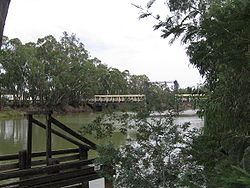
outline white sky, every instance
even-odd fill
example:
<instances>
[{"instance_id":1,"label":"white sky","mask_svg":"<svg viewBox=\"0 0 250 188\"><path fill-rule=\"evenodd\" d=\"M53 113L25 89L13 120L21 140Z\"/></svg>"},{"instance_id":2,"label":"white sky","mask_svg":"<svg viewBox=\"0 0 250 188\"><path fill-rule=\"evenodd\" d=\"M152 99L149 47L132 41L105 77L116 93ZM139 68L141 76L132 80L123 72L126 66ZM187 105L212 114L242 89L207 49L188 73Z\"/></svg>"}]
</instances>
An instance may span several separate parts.
<instances>
[{"instance_id":1,"label":"white sky","mask_svg":"<svg viewBox=\"0 0 250 188\"><path fill-rule=\"evenodd\" d=\"M153 31L154 20L150 18L138 20L139 10L130 4L132 3L146 5L148 0L12 0L9 8L9 12L7 17L4 34L10 38L19 38L23 43L32 41L36 42L37 39L51 34L57 38L61 37L63 32L74 33L85 45L91 56L99 59L110 67L117 68L121 71L128 70L133 74L144 74L148 76L151 81L170 81L177 80L182 88L189 86L197 86L202 80L197 70L190 65L183 47L178 42L170 46L167 40L160 37L161 31ZM156 11L162 12L166 9L157 7Z\"/></svg>"}]
</instances>

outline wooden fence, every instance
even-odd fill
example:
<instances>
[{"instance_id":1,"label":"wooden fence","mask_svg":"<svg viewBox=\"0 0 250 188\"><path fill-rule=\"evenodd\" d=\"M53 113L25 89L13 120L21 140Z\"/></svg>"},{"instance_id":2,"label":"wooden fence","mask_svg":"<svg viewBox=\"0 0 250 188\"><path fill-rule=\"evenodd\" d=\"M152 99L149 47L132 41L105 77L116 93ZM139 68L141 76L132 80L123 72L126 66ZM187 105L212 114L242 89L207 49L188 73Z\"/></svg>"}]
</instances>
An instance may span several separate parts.
<instances>
[{"instance_id":1,"label":"wooden fence","mask_svg":"<svg viewBox=\"0 0 250 188\"><path fill-rule=\"evenodd\" d=\"M3 187L9 188L16 187L62 187L68 186L73 187L82 187L89 181L99 177L98 171L100 167L96 167L93 163L94 159L88 159L88 151L92 149L96 149L96 144L83 137L62 123L52 117L52 112L31 112L27 113L28 123L28 127L27 146L26 150L21 151L17 154L6 155L0 156L0 188ZM32 128L34 124L46 130L46 152L32 152ZM52 151L52 146L51 135L54 134L72 143L78 147L75 148ZM46 124L43 123L37 120L32 116L35 114L40 114L42 113L46 115ZM73 137L70 137L52 128L52 124L71 135Z\"/></svg>"}]
</instances>

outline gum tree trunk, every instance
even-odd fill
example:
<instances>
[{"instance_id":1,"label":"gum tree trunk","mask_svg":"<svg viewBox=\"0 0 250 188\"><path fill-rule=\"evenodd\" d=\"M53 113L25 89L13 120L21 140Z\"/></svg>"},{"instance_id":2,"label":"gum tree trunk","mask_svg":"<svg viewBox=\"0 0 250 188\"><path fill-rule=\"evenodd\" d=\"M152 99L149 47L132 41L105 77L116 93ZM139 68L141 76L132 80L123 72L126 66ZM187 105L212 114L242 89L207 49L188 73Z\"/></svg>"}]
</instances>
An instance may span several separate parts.
<instances>
[{"instance_id":1,"label":"gum tree trunk","mask_svg":"<svg viewBox=\"0 0 250 188\"><path fill-rule=\"evenodd\" d=\"M9 5L11 0L0 0L0 49L2 45L2 40L4 28L5 22L7 16Z\"/></svg>"}]
</instances>

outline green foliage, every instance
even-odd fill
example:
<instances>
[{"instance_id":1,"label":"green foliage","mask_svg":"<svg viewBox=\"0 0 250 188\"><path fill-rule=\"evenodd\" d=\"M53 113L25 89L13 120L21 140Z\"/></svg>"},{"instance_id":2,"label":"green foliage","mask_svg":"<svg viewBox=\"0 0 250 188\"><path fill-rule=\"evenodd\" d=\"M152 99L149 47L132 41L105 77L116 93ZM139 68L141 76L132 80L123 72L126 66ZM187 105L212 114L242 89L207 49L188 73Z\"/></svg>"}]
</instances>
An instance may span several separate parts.
<instances>
[{"instance_id":1,"label":"green foliage","mask_svg":"<svg viewBox=\"0 0 250 188\"><path fill-rule=\"evenodd\" d=\"M169 91L171 90L167 87L155 84L149 84L145 89L147 104L148 111L152 111L153 110L161 112L165 110L174 109L176 110L176 106L178 105L178 100L176 100L175 95L174 97L175 91Z\"/></svg>"},{"instance_id":2,"label":"green foliage","mask_svg":"<svg viewBox=\"0 0 250 188\"><path fill-rule=\"evenodd\" d=\"M139 94L137 93L141 94L145 93L145 84L150 81L149 80L147 76L145 75L132 75L131 77L130 75L129 83L130 93L133 94Z\"/></svg>"},{"instance_id":3,"label":"green foliage","mask_svg":"<svg viewBox=\"0 0 250 188\"><path fill-rule=\"evenodd\" d=\"M209 97L206 109L207 124L205 125L211 130L218 131L217 129L223 129L219 131L238 131L246 132L249 128L249 123L247 120L249 116L249 112L248 108L249 104L249 72L250 60L248 55L250 38L249 27L250 13L249 15L250 3L246 0L230 0L218 1L214 0L210 1L203 0L197 1L184 1L182 0L174 1L168 0L167 3L169 10L169 17L164 21L160 20L156 28L161 28L163 33L163 37L167 37L173 35L173 40L182 36L182 41L188 45L187 52L193 65L198 68L202 76L206 77L207 88ZM221 124L219 126L212 122L208 122L214 120ZM149 9L143 11L149 13Z\"/></svg>"},{"instance_id":4,"label":"green foliage","mask_svg":"<svg viewBox=\"0 0 250 188\"><path fill-rule=\"evenodd\" d=\"M119 162L119 149L115 149L115 147L111 144L103 146L99 146L98 145L97 150L100 156L102 156L101 158L97 158L95 161L96 164L99 164L103 166L101 173L101 175L107 179L108 180L113 181L113 177L115 173L115 171L114 170L117 163L118 160Z\"/></svg>"},{"instance_id":5,"label":"green foliage","mask_svg":"<svg viewBox=\"0 0 250 188\"><path fill-rule=\"evenodd\" d=\"M160 108L156 111L152 111L151 105L138 104L131 107L129 112L119 112L104 114L96 119L91 124L81 127L81 134L91 134L98 138L109 137L115 132L122 132L127 134L127 142L118 149L111 145L98 147L99 156L95 163L104 165L103 175L114 182L115 187L142 187L146 188L159 187L197 187L204 185L205 179L204 179L202 166L191 160L189 151L190 145L194 137L198 135L199 131L195 129L190 129L188 123L181 125L174 124L174 119L177 115L169 105L168 110L164 111Z\"/></svg>"},{"instance_id":6,"label":"green foliage","mask_svg":"<svg viewBox=\"0 0 250 188\"><path fill-rule=\"evenodd\" d=\"M135 6L141 9L142 13L155 18L158 23L153 27L156 29L161 29L163 38L172 37L170 43L180 37L183 43L187 45L187 53L190 58L190 63L194 65L206 79L206 84L204 89L206 96L201 105L201 111L205 119L205 124L203 134L195 140L190 150L196 161L204 167L208 187L245 187L248 185L238 181L241 177L236 169L232 170L232 165L243 168L241 163L246 148L250 147L249 138L250 129L249 116L249 80L250 60L249 56L250 26L250 0L200 0L196 1L190 0L168 0L164 2L166 3L168 16L164 19L159 19L150 12L152 5L155 1L149 1L149 6L144 9L140 6Z\"/></svg>"},{"instance_id":7,"label":"green foliage","mask_svg":"<svg viewBox=\"0 0 250 188\"><path fill-rule=\"evenodd\" d=\"M102 138L111 137L113 133L115 130L115 128L112 122L111 121L113 118L112 119L106 116L106 114L104 114L99 116L95 119L95 120L86 126L82 127L81 126L80 133L83 134L88 134L95 135L95 138L99 139ZM104 120L106 121L103 121L105 117L109 118Z\"/></svg>"},{"instance_id":8,"label":"green foliage","mask_svg":"<svg viewBox=\"0 0 250 188\"><path fill-rule=\"evenodd\" d=\"M207 77L207 87L213 92L209 93L211 97L207 106L207 128L216 131L226 131L246 132L249 128L249 123L247 120L249 116L249 112L248 108L249 104L249 86L248 82L249 78L249 72L250 60L247 54L250 37L249 32L249 17L250 19L249 10L250 4L245 1L228 1L222 4L214 4L210 7L210 11L205 14L201 23L201 31L198 35L203 39L197 42L193 42L188 48L188 52L191 62L199 69L201 74ZM213 120L217 121L216 124Z\"/></svg>"},{"instance_id":9,"label":"green foliage","mask_svg":"<svg viewBox=\"0 0 250 188\"><path fill-rule=\"evenodd\" d=\"M13 106L36 105L40 105L52 108L58 105L72 105L76 106L81 105L96 94L137 94L143 92L142 88L135 90L135 87L143 88L142 82L149 79L144 75L142 76L130 75L128 71L121 72L117 69L109 67L96 58L91 58L83 43L73 34L69 35L65 31L59 41L51 35L38 39L36 43L31 43L22 44L19 39L9 39L4 37L2 49L0 52L0 62L1 70L0 74L1 84L1 90L6 94L13 95L14 99ZM143 77L143 81L139 80ZM139 87L138 83L142 84Z\"/></svg>"},{"instance_id":10,"label":"green foliage","mask_svg":"<svg viewBox=\"0 0 250 188\"><path fill-rule=\"evenodd\" d=\"M59 105L70 105L77 106L83 104L95 95L101 94L105 95L133 94L147 94L146 98L149 99L155 108L163 108L163 101L169 100L170 93L167 87L164 92L158 85L149 85L149 78L145 75L132 75L127 70L122 72L115 68L111 68L104 64L96 58L91 58L83 43L73 34L69 35L65 31L59 41L51 35L38 39L36 43L31 43L22 44L19 39L12 39L4 38L3 48L0 52L0 60L1 70L0 74L1 84L1 90L6 94L14 96L13 106L36 105L52 108ZM178 83L176 80L175 85L175 90L178 90ZM158 94L162 97L157 97Z\"/></svg>"},{"instance_id":11,"label":"green foliage","mask_svg":"<svg viewBox=\"0 0 250 188\"><path fill-rule=\"evenodd\" d=\"M250 174L243 169L239 167L233 166L225 173L225 177L223 177L223 180L225 183L224 187L233 188L249 187L250 185Z\"/></svg>"}]
</instances>

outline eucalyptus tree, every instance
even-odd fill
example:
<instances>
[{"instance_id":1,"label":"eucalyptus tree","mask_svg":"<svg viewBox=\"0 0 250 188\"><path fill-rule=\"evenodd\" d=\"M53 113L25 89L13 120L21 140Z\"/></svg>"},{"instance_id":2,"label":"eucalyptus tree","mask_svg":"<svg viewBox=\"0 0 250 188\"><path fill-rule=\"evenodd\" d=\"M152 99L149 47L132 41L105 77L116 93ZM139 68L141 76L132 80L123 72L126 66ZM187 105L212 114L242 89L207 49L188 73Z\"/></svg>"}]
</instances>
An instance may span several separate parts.
<instances>
[{"instance_id":1,"label":"eucalyptus tree","mask_svg":"<svg viewBox=\"0 0 250 188\"><path fill-rule=\"evenodd\" d=\"M83 44L77 39L75 35L68 35L65 31L59 42L52 36L47 36L38 40L37 45L37 56L39 61L43 62L45 70L45 74L47 82L47 88L45 100L46 100L48 104L54 105L63 104L79 104L80 101L89 97L89 81L90 83L89 76L95 67L88 53Z\"/></svg>"},{"instance_id":2,"label":"eucalyptus tree","mask_svg":"<svg viewBox=\"0 0 250 188\"><path fill-rule=\"evenodd\" d=\"M149 83L149 78L145 75L131 75L129 79L129 93L132 94L144 94L147 86L148 81Z\"/></svg>"},{"instance_id":3,"label":"eucalyptus tree","mask_svg":"<svg viewBox=\"0 0 250 188\"><path fill-rule=\"evenodd\" d=\"M38 60L44 64L44 70L46 83L46 87L45 96L41 99L39 100L43 101L44 106L45 105L51 104L55 104L59 103L62 98L65 94L63 89L64 85L61 81L61 78L63 78L63 75L67 69L67 65L65 61L63 61L63 54L61 53L62 48L60 44L54 37L50 35L51 36L46 36L43 38L38 39L37 44L37 56Z\"/></svg>"},{"instance_id":4,"label":"eucalyptus tree","mask_svg":"<svg viewBox=\"0 0 250 188\"><path fill-rule=\"evenodd\" d=\"M66 85L65 91L67 94L66 98L70 100L66 103L73 104L79 104L79 100L80 101L89 97L93 87L94 83L90 83L93 81L91 74L93 74L95 68L93 60L90 57L89 52L85 48L84 44L73 34L69 35L65 32L61 38L60 43L62 46L62 53L64 57L64 61L66 62L67 66L67 70L65 73L64 79L62 80L64 83L64 88Z\"/></svg>"},{"instance_id":5,"label":"eucalyptus tree","mask_svg":"<svg viewBox=\"0 0 250 188\"><path fill-rule=\"evenodd\" d=\"M105 64L98 63L100 64L96 65L96 75L97 79L96 77L97 85L98 87L96 95L97 94L110 94L110 87L109 83L110 79L109 70L108 66Z\"/></svg>"},{"instance_id":6,"label":"eucalyptus tree","mask_svg":"<svg viewBox=\"0 0 250 188\"><path fill-rule=\"evenodd\" d=\"M170 44L179 38L187 47L187 53L190 58L190 63L194 65L206 79L207 94L207 101L203 108L205 119L204 133L200 140L204 144L200 149L201 153L197 158L204 165L209 181L207 181L215 184L209 186L221 186L222 182L231 181L230 187L234 182L226 178L230 174L235 173L235 169L232 169L231 165L241 166L242 157L246 148L250 146L249 135L249 89L249 75L250 60L249 56L250 26L250 1L246 0L200 0L196 1L190 0L169 0L165 1L167 16L163 18L151 12L157 0L151 0L145 9L142 6L134 5L142 11L140 17L141 18L152 16L157 20L157 24L153 27L162 31L162 38L170 38ZM245 184L234 178L236 188L240 184ZM216 159L217 163L210 163L212 159ZM209 149L211 156L206 155ZM205 156L205 160L200 160Z\"/></svg>"},{"instance_id":7,"label":"eucalyptus tree","mask_svg":"<svg viewBox=\"0 0 250 188\"><path fill-rule=\"evenodd\" d=\"M8 40L6 37L3 46L3 48L0 53L1 53L1 62L2 68L4 71L1 76L2 82L2 87L6 89L7 94L12 94L14 99L14 103L15 105L19 105L22 103L23 97L25 94L25 92L27 84L26 76L27 72L27 64L26 59L28 54L24 53L25 51L22 44L20 40L16 38L14 39Z\"/></svg>"},{"instance_id":8,"label":"eucalyptus tree","mask_svg":"<svg viewBox=\"0 0 250 188\"><path fill-rule=\"evenodd\" d=\"M249 62L249 42L250 38L249 33L249 5L249 1L245 0L224 0L220 1L214 0L201 0L197 1L187 0L178 0L174 1L170 0L165 3L167 6L169 14L166 18L161 19L160 15L154 15L149 11L157 0L148 2L147 9L143 9L141 6L136 6L142 10L141 18L149 16L153 16L159 21L154 27L154 29L161 29L163 38L171 37L170 42L173 42L180 37L182 42L187 45L187 53L190 58L190 63L197 67L201 75L205 77L207 85L213 92L219 89L223 89L229 96L235 94L239 95L238 99L240 100L248 95L243 91L248 91L248 84L244 83L248 80ZM250 128L246 126L242 126L242 132ZM243 111L247 111L244 104L241 109ZM225 84L230 87L225 87L221 88L221 86ZM224 98L228 103L230 98ZM234 106L229 102L227 108L228 110L228 106ZM231 122L230 117L225 118ZM231 92L231 90L237 90L237 92ZM237 111L233 111L230 116ZM241 119L246 121L246 117ZM246 114L240 114L245 116Z\"/></svg>"},{"instance_id":9,"label":"eucalyptus tree","mask_svg":"<svg viewBox=\"0 0 250 188\"><path fill-rule=\"evenodd\" d=\"M22 45L23 50L22 53L24 57L25 65L25 75L23 75L23 79L25 82L25 92L23 96L23 105L29 105L30 103L34 105L38 102L42 102L43 97L45 89L46 89L46 84L44 68L44 64L40 61L37 58L37 51L36 44L32 42L27 43Z\"/></svg>"},{"instance_id":10,"label":"eucalyptus tree","mask_svg":"<svg viewBox=\"0 0 250 188\"><path fill-rule=\"evenodd\" d=\"M96 58L91 58L83 43L73 34L70 35L65 32L59 41L51 35L38 39L36 43L32 42L24 44L18 39L12 39L10 40L6 37L4 37L3 44L3 48L0 52L1 78L1 87L5 90L7 94L12 94L14 97L15 104L21 105L28 104L30 100L35 104L37 103L43 106L48 106L52 107L58 105L79 105L84 103L96 94L127 94L129 85L128 84L127 75L117 69L109 67Z\"/></svg>"},{"instance_id":11,"label":"eucalyptus tree","mask_svg":"<svg viewBox=\"0 0 250 188\"><path fill-rule=\"evenodd\" d=\"M110 68L109 70L110 78L109 82L110 88L110 93L113 94L119 94L117 95L127 94L127 90L128 84L126 79L122 73L122 72L115 68Z\"/></svg>"}]
</instances>

